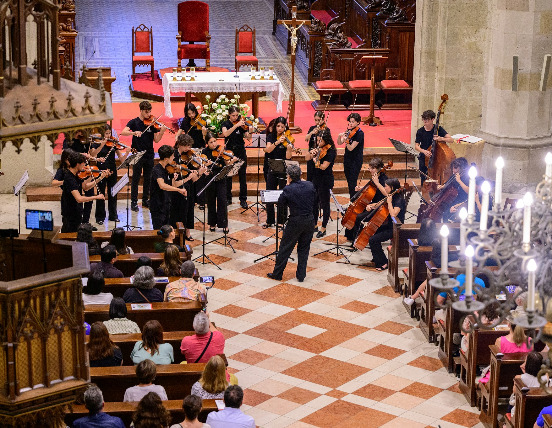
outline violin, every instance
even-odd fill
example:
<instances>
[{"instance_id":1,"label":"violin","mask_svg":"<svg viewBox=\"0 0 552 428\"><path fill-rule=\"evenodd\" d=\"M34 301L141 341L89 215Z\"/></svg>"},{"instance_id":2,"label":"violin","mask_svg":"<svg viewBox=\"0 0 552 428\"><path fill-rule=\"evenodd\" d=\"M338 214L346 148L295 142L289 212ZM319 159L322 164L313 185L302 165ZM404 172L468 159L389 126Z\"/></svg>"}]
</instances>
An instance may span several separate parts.
<instances>
[{"instance_id":1,"label":"violin","mask_svg":"<svg viewBox=\"0 0 552 428\"><path fill-rule=\"evenodd\" d=\"M224 146L223 145L219 145L216 149L212 150L212 156L217 158L221 158L226 161L230 161L231 160L235 157L233 152L229 150L224 150Z\"/></svg>"},{"instance_id":2,"label":"violin","mask_svg":"<svg viewBox=\"0 0 552 428\"><path fill-rule=\"evenodd\" d=\"M245 118L243 119L244 123L245 124L240 127L246 131L248 131L250 126L253 126L253 122L252 120L248 118ZM232 125L237 125L242 119L242 117L240 116L238 116L237 120L232 122L234 124Z\"/></svg>"},{"instance_id":3,"label":"violin","mask_svg":"<svg viewBox=\"0 0 552 428\"><path fill-rule=\"evenodd\" d=\"M367 184L362 187L351 199L351 203L348 207L346 212L342 219L341 223L345 228L350 229L354 227L357 216L365 211L367 205L371 203L378 189L371 179ZM393 162L389 161L386 166L385 166L378 171L378 176L393 166Z\"/></svg>"},{"instance_id":4,"label":"violin","mask_svg":"<svg viewBox=\"0 0 552 428\"><path fill-rule=\"evenodd\" d=\"M350 130L347 130L345 133L345 137L346 137L344 141L345 144L349 144L351 140L358 131L360 128L360 126L356 126L356 127Z\"/></svg>"},{"instance_id":5,"label":"violin","mask_svg":"<svg viewBox=\"0 0 552 428\"><path fill-rule=\"evenodd\" d=\"M191 124L190 130L194 127L199 130L202 130L202 128L207 126L207 124L205 120L198 115L195 118L190 121L190 126Z\"/></svg>"},{"instance_id":6,"label":"violin","mask_svg":"<svg viewBox=\"0 0 552 428\"><path fill-rule=\"evenodd\" d=\"M297 148L294 147L295 139L292 135L291 131L288 129L283 133L284 137L284 141L281 144L287 149L288 145L292 147L293 152L299 155L303 154L302 153L301 149ZM277 135L277 140L281 139L282 134L278 134L280 135Z\"/></svg>"},{"instance_id":7,"label":"violin","mask_svg":"<svg viewBox=\"0 0 552 428\"><path fill-rule=\"evenodd\" d=\"M174 134L175 132L173 129L160 122L156 119L149 118L151 119L145 119L144 118L143 123L148 127L144 132L150 127L152 127L152 126L156 129L166 128L168 131Z\"/></svg>"},{"instance_id":8,"label":"violin","mask_svg":"<svg viewBox=\"0 0 552 428\"><path fill-rule=\"evenodd\" d=\"M102 178L108 176L112 174L112 171L108 170L100 170L97 166L93 166L87 165L84 169L78 172L78 177L83 180L92 177L95 179ZM107 172L107 174L106 174L102 177L101 176L103 172Z\"/></svg>"},{"instance_id":9,"label":"violin","mask_svg":"<svg viewBox=\"0 0 552 428\"><path fill-rule=\"evenodd\" d=\"M206 164L212 163L205 154L201 154L197 155L191 150L187 152L185 152L180 155L182 162L192 167L193 168L197 169Z\"/></svg>"},{"instance_id":10,"label":"violin","mask_svg":"<svg viewBox=\"0 0 552 428\"><path fill-rule=\"evenodd\" d=\"M179 173L180 174L184 177L191 173L193 171L175 162L167 164L165 168L169 174Z\"/></svg>"},{"instance_id":11,"label":"violin","mask_svg":"<svg viewBox=\"0 0 552 428\"><path fill-rule=\"evenodd\" d=\"M316 148L317 152L314 159L315 168L320 168L322 159L325 157L329 149L333 148L330 144L327 144L322 147Z\"/></svg>"},{"instance_id":12,"label":"violin","mask_svg":"<svg viewBox=\"0 0 552 428\"><path fill-rule=\"evenodd\" d=\"M109 147L114 147L116 151L117 150L119 150L130 149L134 154L137 150L133 148L120 142L118 139L111 137L106 138L100 136L92 135L90 138L94 140L103 140L105 139L106 141L105 145Z\"/></svg>"}]
</instances>

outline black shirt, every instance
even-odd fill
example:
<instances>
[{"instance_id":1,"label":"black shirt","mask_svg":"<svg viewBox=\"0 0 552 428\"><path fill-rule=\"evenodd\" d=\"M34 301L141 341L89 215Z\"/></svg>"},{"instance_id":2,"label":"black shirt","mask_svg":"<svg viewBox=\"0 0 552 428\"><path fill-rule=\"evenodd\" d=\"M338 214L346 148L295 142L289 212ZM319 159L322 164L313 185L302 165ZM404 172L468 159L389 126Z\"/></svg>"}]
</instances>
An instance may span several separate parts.
<instances>
[{"instance_id":1,"label":"black shirt","mask_svg":"<svg viewBox=\"0 0 552 428\"><path fill-rule=\"evenodd\" d=\"M333 166L336 158L337 152L334 148L330 148L324 157L320 159L321 166L325 162L330 162L330 165L324 170L315 167L314 171L313 182L323 181L326 182L329 178L333 179Z\"/></svg>"},{"instance_id":2,"label":"black shirt","mask_svg":"<svg viewBox=\"0 0 552 428\"><path fill-rule=\"evenodd\" d=\"M97 161L97 165L100 170L110 170L116 173L116 166L115 149L111 150L113 148L106 145L104 146L95 157L99 158L106 157L106 161L102 163ZM98 148L101 144L96 144Z\"/></svg>"},{"instance_id":3,"label":"black shirt","mask_svg":"<svg viewBox=\"0 0 552 428\"><path fill-rule=\"evenodd\" d=\"M405 220L406 206L406 202L401 192L392 196L392 204L394 208L399 207L400 210L396 217L403 224ZM387 218L378 230L392 229L392 223L389 215Z\"/></svg>"},{"instance_id":4,"label":"black shirt","mask_svg":"<svg viewBox=\"0 0 552 428\"><path fill-rule=\"evenodd\" d=\"M417 130L416 135L415 141L422 149L427 150L431 147L433 142L435 125L433 125L432 129L429 131L426 130L424 126L423 126ZM440 137L444 137L448 133L439 125L438 134ZM425 155L421 152L419 159L420 164L425 163Z\"/></svg>"},{"instance_id":5,"label":"black shirt","mask_svg":"<svg viewBox=\"0 0 552 428\"><path fill-rule=\"evenodd\" d=\"M163 292L155 287L151 289L138 289L133 287L126 290L123 295L123 300L127 303L148 303L148 299L150 303L157 302L163 302L164 299Z\"/></svg>"},{"instance_id":6,"label":"black shirt","mask_svg":"<svg viewBox=\"0 0 552 428\"><path fill-rule=\"evenodd\" d=\"M156 210L160 212L164 212L168 211L169 200L169 196L167 191L162 190L159 186L158 181L159 178L163 179L166 184L171 185L171 180L169 174L166 170L161 164L157 163L152 170L150 190L150 209Z\"/></svg>"},{"instance_id":7,"label":"black shirt","mask_svg":"<svg viewBox=\"0 0 552 428\"><path fill-rule=\"evenodd\" d=\"M154 149L153 145L154 139L154 134L160 131L153 126L150 126L147 132L146 132L140 137L132 136L132 142L131 147L136 149L139 153L140 152L145 150L146 152L143 157L147 159L154 159ZM136 117L128 122L126 126L132 131L139 131L144 132L147 127L144 123L140 117Z\"/></svg>"},{"instance_id":8,"label":"black shirt","mask_svg":"<svg viewBox=\"0 0 552 428\"><path fill-rule=\"evenodd\" d=\"M121 366L123 358L122 352L119 347L113 346L113 355L97 360L90 360L90 367L104 367Z\"/></svg>"},{"instance_id":9,"label":"black shirt","mask_svg":"<svg viewBox=\"0 0 552 428\"><path fill-rule=\"evenodd\" d=\"M199 148L203 149L206 146L202 131L195 126L192 129L191 123L191 119L188 117L184 117L180 125L180 129L185 133L191 136L194 141L193 148Z\"/></svg>"},{"instance_id":10,"label":"black shirt","mask_svg":"<svg viewBox=\"0 0 552 428\"><path fill-rule=\"evenodd\" d=\"M68 148L69 148L76 152L81 153L88 153L89 145L88 143L83 143L78 139L72 139L68 144Z\"/></svg>"},{"instance_id":11,"label":"black shirt","mask_svg":"<svg viewBox=\"0 0 552 428\"><path fill-rule=\"evenodd\" d=\"M286 158L287 149L281 143L275 146L273 151L269 153L265 152L264 163L264 169L267 173L270 172L268 161L268 159L281 159L285 160ZM267 137L267 143L272 143L273 145L277 141L277 137L274 133L270 133Z\"/></svg>"},{"instance_id":12,"label":"black shirt","mask_svg":"<svg viewBox=\"0 0 552 428\"><path fill-rule=\"evenodd\" d=\"M376 203L380 201L385 197L378 187L372 200L372 203ZM385 183L388 178L384 171L378 175L379 183L383 186L385 186Z\"/></svg>"},{"instance_id":13,"label":"black shirt","mask_svg":"<svg viewBox=\"0 0 552 428\"><path fill-rule=\"evenodd\" d=\"M206 155L208 159L216 163L212 165L211 174L207 176L209 180L215 175L219 173L225 165L225 162L222 157L219 157L213 156L213 150L207 147L201 152Z\"/></svg>"},{"instance_id":14,"label":"black shirt","mask_svg":"<svg viewBox=\"0 0 552 428\"><path fill-rule=\"evenodd\" d=\"M288 206L290 213L289 218L298 217L308 217L312 218L313 214L313 208L316 196L316 191L312 182L299 180L301 181L295 181L286 186L283 190L278 200L278 204L284 204Z\"/></svg>"},{"instance_id":15,"label":"black shirt","mask_svg":"<svg viewBox=\"0 0 552 428\"><path fill-rule=\"evenodd\" d=\"M318 134L312 134L310 138L308 143L309 151L317 147L317 138L319 134L323 131L319 131ZM307 133L309 134L310 133L316 128L316 125L314 125L310 127ZM330 128L325 128L326 131L331 133L331 132Z\"/></svg>"},{"instance_id":16,"label":"black shirt","mask_svg":"<svg viewBox=\"0 0 552 428\"><path fill-rule=\"evenodd\" d=\"M61 211L62 217L82 217L83 211L83 205L76 200L72 193L73 190L77 190L82 196L82 181L69 170L67 170L65 174L62 188L61 207Z\"/></svg>"},{"instance_id":17,"label":"black shirt","mask_svg":"<svg viewBox=\"0 0 552 428\"><path fill-rule=\"evenodd\" d=\"M355 165L362 165L363 161L364 137L364 132L359 128L355 135L350 139L350 143L358 141L357 145L353 150L349 150L345 147L344 164Z\"/></svg>"},{"instance_id":18,"label":"black shirt","mask_svg":"<svg viewBox=\"0 0 552 428\"><path fill-rule=\"evenodd\" d=\"M243 159L245 155L245 147L244 136L247 131L241 127L237 127L229 136L225 137L226 149L233 151L236 156ZM221 128L231 129L235 125L229 120L222 123Z\"/></svg>"}]
</instances>

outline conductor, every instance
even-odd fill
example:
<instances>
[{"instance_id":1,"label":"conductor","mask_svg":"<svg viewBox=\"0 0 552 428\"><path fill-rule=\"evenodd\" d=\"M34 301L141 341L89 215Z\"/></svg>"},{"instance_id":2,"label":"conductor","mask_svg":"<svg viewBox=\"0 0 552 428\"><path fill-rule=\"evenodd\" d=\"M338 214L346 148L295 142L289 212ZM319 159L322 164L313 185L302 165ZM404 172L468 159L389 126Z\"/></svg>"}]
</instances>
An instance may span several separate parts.
<instances>
[{"instance_id":1,"label":"conductor","mask_svg":"<svg viewBox=\"0 0 552 428\"><path fill-rule=\"evenodd\" d=\"M301 180L301 168L297 165L289 165L287 168L287 180L288 184L283 190L278 200L279 205L286 204L289 208L290 213L288 221L283 234L279 251L277 255L274 269L272 273L266 273L269 278L277 280L282 280L282 276L288 260L296 244L297 244L298 263L296 273L296 277L299 282L303 282L305 278L307 263L314 227L313 207L316 199L316 191L312 182Z\"/></svg>"}]
</instances>

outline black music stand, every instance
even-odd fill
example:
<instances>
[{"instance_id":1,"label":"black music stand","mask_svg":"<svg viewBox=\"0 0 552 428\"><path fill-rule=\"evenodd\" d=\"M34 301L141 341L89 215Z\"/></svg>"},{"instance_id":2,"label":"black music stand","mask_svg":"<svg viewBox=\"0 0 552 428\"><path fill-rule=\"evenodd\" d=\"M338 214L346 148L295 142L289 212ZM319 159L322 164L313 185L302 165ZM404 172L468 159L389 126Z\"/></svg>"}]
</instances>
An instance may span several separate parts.
<instances>
[{"instance_id":1,"label":"black music stand","mask_svg":"<svg viewBox=\"0 0 552 428\"><path fill-rule=\"evenodd\" d=\"M134 153L129 153L125 161L120 164L117 170L121 169L126 168L128 177L130 178L130 167L135 165L142 157L147 151L140 152ZM127 224L123 227L127 230L142 229L142 227L136 226L131 226L129 221L130 201L130 190L131 184L130 181L127 185L127 197L126 218L127 218L126 222Z\"/></svg>"},{"instance_id":2,"label":"black music stand","mask_svg":"<svg viewBox=\"0 0 552 428\"><path fill-rule=\"evenodd\" d=\"M342 247L339 243L339 235L341 231L339 228L340 220L339 222L340 216L344 215L346 211L344 207L338 202L332 190L329 191L336 207L337 212L336 225L336 244L330 243L326 243L332 246L326 250L314 254L315 256L321 254L328 252L334 254L331 252L335 249L336 251L335 256L343 256L347 261L350 265L350 262L348 258L345 254Z\"/></svg>"},{"instance_id":3,"label":"black music stand","mask_svg":"<svg viewBox=\"0 0 552 428\"><path fill-rule=\"evenodd\" d=\"M277 201L279 197L283 190L261 190L261 199L263 203L272 203L276 202L276 233L270 236L275 236L276 242L275 250L271 253L254 260L254 263L267 258L275 262L270 256L277 256L278 252L279 244L279 224L278 220L279 214L279 205ZM264 242L270 238L266 238ZM291 261L293 259L290 257Z\"/></svg>"},{"instance_id":4,"label":"black music stand","mask_svg":"<svg viewBox=\"0 0 552 428\"><path fill-rule=\"evenodd\" d=\"M405 154L405 174L404 183L406 183L408 176L407 177L409 167L408 166L408 155L410 154L419 159L419 153L409 145L393 138L388 138L391 142L396 150Z\"/></svg>"},{"instance_id":5,"label":"black music stand","mask_svg":"<svg viewBox=\"0 0 552 428\"><path fill-rule=\"evenodd\" d=\"M259 202L259 193L260 171L260 148L266 148L266 134L254 134L252 137L252 143L247 147L258 148L257 157L257 177L256 198L256 202L250 205L240 213L242 214L251 209L256 215L259 223L260 221L260 211L265 210L265 206ZM254 206L257 209L253 209Z\"/></svg>"}]
</instances>

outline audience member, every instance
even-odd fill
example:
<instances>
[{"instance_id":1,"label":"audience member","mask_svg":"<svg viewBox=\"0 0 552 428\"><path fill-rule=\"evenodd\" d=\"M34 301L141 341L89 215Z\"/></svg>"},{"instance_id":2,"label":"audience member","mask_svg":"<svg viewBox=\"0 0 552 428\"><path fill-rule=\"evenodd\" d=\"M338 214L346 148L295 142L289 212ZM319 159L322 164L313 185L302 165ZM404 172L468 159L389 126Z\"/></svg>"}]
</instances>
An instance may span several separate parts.
<instances>
[{"instance_id":1,"label":"audience member","mask_svg":"<svg viewBox=\"0 0 552 428\"><path fill-rule=\"evenodd\" d=\"M210 322L208 315L203 312L198 312L195 316L193 322L193 327L196 334L184 337L181 344L181 352L184 356L187 362L192 363L206 363L212 356L224 353L225 339L221 332L216 329L214 325Z\"/></svg>"},{"instance_id":2,"label":"audience member","mask_svg":"<svg viewBox=\"0 0 552 428\"><path fill-rule=\"evenodd\" d=\"M103 291L105 284L104 276L101 271L96 270L88 277L85 288L83 286L83 302L85 306L89 305L108 304L112 301L113 297L112 293L104 293Z\"/></svg>"},{"instance_id":3,"label":"audience member","mask_svg":"<svg viewBox=\"0 0 552 428\"><path fill-rule=\"evenodd\" d=\"M178 302L184 302L197 300L200 301L204 301L206 292L205 286L201 283L197 282L193 279L195 272L195 264L191 261L186 261L179 267L179 274L181 278L168 284L165 289L164 298L165 301Z\"/></svg>"},{"instance_id":4,"label":"audience member","mask_svg":"<svg viewBox=\"0 0 552 428\"><path fill-rule=\"evenodd\" d=\"M110 304L109 315L110 319L103 322L110 335L115 334L124 334L141 333L140 329L137 323L131 320L127 319L127 310L125 302L122 298L113 298Z\"/></svg>"},{"instance_id":5,"label":"audience member","mask_svg":"<svg viewBox=\"0 0 552 428\"><path fill-rule=\"evenodd\" d=\"M436 225L434 221L430 218L425 218L420 225L420 229L417 242L419 246L433 246L434 241L438 239Z\"/></svg>"},{"instance_id":6,"label":"audience member","mask_svg":"<svg viewBox=\"0 0 552 428\"><path fill-rule=\"evenodd\" d=\"M88 251L90 256L97 255L101 254L100 246L93 236L93 226L89 223L83 223L78 227L76 242L82 242L86 243L88 247Z\"/></svg>"},{"instance_id":7,"label":"audience member","mask_svg":"<svg viewBox=\"0 0 552 428\"><path fill-rule=\"evenodd\" d=\"M481 312L480 317L481 326L489 328L498 322L500 315L499 311L500 307L500 302L489 303ZM470 333L465 333L465 331L470 331L475 321L473 316L469 315L464 318L463 327L461 333L454 333L453 338L453 343L457 345L459 344L458 340L460 340L461 349L464 354L468 352Z\"/></svg>"},{"instance_id":8,"label":"audience member","mask_svg":"<svg viewBox=\"0 0 552 428\"><path fill-rule=\"evenodd\" d=\"M108 245L101 249L101 261L98 263L92 264L91 269L91 273L94 273L96 271L102 271L104 278L123 278L124 276L122 272L118 269L113 266L117 255L115 247L112 245Z\"/></svg>"},{"instance_id":9,"label":"audience member","mask_svg":"<svg viewBox=\"0 0 552 428\"><path fill-rule=\"evenodd\" d=\"M147 266L152 267L152 261L150 257L146 256L141 256L137 259L136 264L136 270L141 267L143 266Z\"/></svg>"},{"instance_id":10,"label":"audience member","mask_svg":"<svg viewBox=\"0 0 552 428\"><path fill-rule=\"evenodd\" d=\"M537 375L540 370L541 366L543 362L543 358L542 354L535 352L528 353L524 362L520 367L523 373L521 376L521 380L526 387L531 388L535 388L540 386L540 384ZM509 413L511 413L511 420L513 423L515 412L515 395L516 394L512 393L509 400Z\"/></svg>"},{"instance_id":11,"label":"audience member","mask_svg":"<svg viewBox=\"0 0 552 428\"><path fill-rule=\"evenodd\" d=\"M224 392L229 384L226 378L226 366L222 356L216 355L211 357L205 367L201 377L198 381L194 383L191 390L191 394L201 397L203 399L222 399L224 396Z\"/></svg>"},{"instance_id":12,"label":"audience member","mask_svg":"<svg viewBox=\"0 0 552 428\"><path fill-rule=\"evenodd\" d=\"M168 245L176 245L179 251L183 251L181 247L173 243L174 239L176 238L176 234L173 227L169 225L163 225L157 233L159 235L163 238L163 241L154 243L154 251L159 253L163 253Z\"/></svg>"},{"instance_id":13,"label":"audience member","mask_svg":"<svg viewBox=\"0 0 552 428\"><path fill-rule=\"evenodd\" d=\"M207 424L209 424L211 428L254 428L256 427L254 419L250 416L245 414L240 410L243 400L243 391L241 387L237 385L230 385L224 393L224 401L225 407L223 410L216 412L210 412L207 418Z\"/></svg>"},{"instance_id":14,"label":"audience member","mask_svg":"<svg viewBox=\"0 0 552 428\"><path fill-rule=\"evenodd\" d=\"M136 366L136 374L139 384L135 386L127 388L125 392L123 401L128 402L139 402L148 392L155 392L163 400L168 400L164 386L152 384L156 376L156 365L151 359L145 359Z\"/></svg>"},{"instance_id":15,"label":"audience member","mask_svg":"<svg viewBox=\"0 0 552 428\"><path fill-rule=\"evenodd\" d=\"M171 244L165 248L163 262L159 268L157 272L158 276L180 276L180 269L181 261L179 249L175 245Z\"/></svg>"},{"instance_id":16,"label":"audience member","mask_svg":"<svg viewBox=\"0 0 552 428\"><path fill-rule=\"evenodd\" d=\"M118 366L122 365L123 357L120 348L113 343L109 336L108 330L102 322L97 321L92 324L90 329L89 340L87 344L87 348L89 356L90 367L103 367Z\"/></svg>"},{"instance_id":17,"label":"audience member","mask_svg":"<svg viewBox=\"0 0 552 428\"><path fill-rule=\"evenodd\" d=\"M169 343L164 343L163 336L163 329L158 320L150 320L145 323L142 330L142 341L137 341L131 354L131 358L134 364L138 364L145 359L151 359L154 363L162 365L166 364L170 364L174 362L174 354L172 345Z\"/></svg>"},{"instance_id":18,"label":"audience member","mask_svg":"<svg viewBox=\"0 0 552 428\"><path fill-rule=\"evenodd\" d=\"M182 407L184 410L185 417L184 421L178 424L174 424L169 428L211 428L209 425L202 423L197 419L201 410L202 406L202 399L195 395L189 395L184 399Z\"/></svg>"},{"instance_id":19,"label":"audience member","mask_svg":"<svg viewBox=\"0 0 552 428\"><path fill-rule=\"evenodd\" d=\"M104 247L109 244L114 246L118 255L134 254L132 248L126 245L125 240L125 231L122 227L118 227L113 229L110 241L104 241L101 246Z\"/></svg>"},{"instance_id":20,"label":"audience member","mask_svg":"<svg viewBox=\"0 0 552 428\"><path fill-rule=\"evenodd\" d=\"M169 411L165 408L159 395L154 392L149 392L141 399L132 418L134 428L166 428L169 426L171 418Z\"/></svg>"},{"instance_id":21,"label":"audience member","mask_svg":"<svg viewBox=\"0 0 552 428\"><path fill-rule=\"evenodd\" d=\"M75 428L125 428L123 421L117 417L111 416L103 412L104 403L102 391L95 384L90 384L84 394L84 403L86 408L89 412L88 416L85 416L74 421L72 426Z\"/></svg>"},{"instance_id":22,"label":"audience member","mask_svg":"<svg viewBox=\"0 0 552 428\"><path fill-rule=\"evenodd\" d=\"M153 268L147 266L143 266L138 268L133 277L133 287L127 289L123 295L123 298L126 303L144 303L163 302L163 294L159 289L155 288L155 281Z\"/></svg>"}]
</instances>

